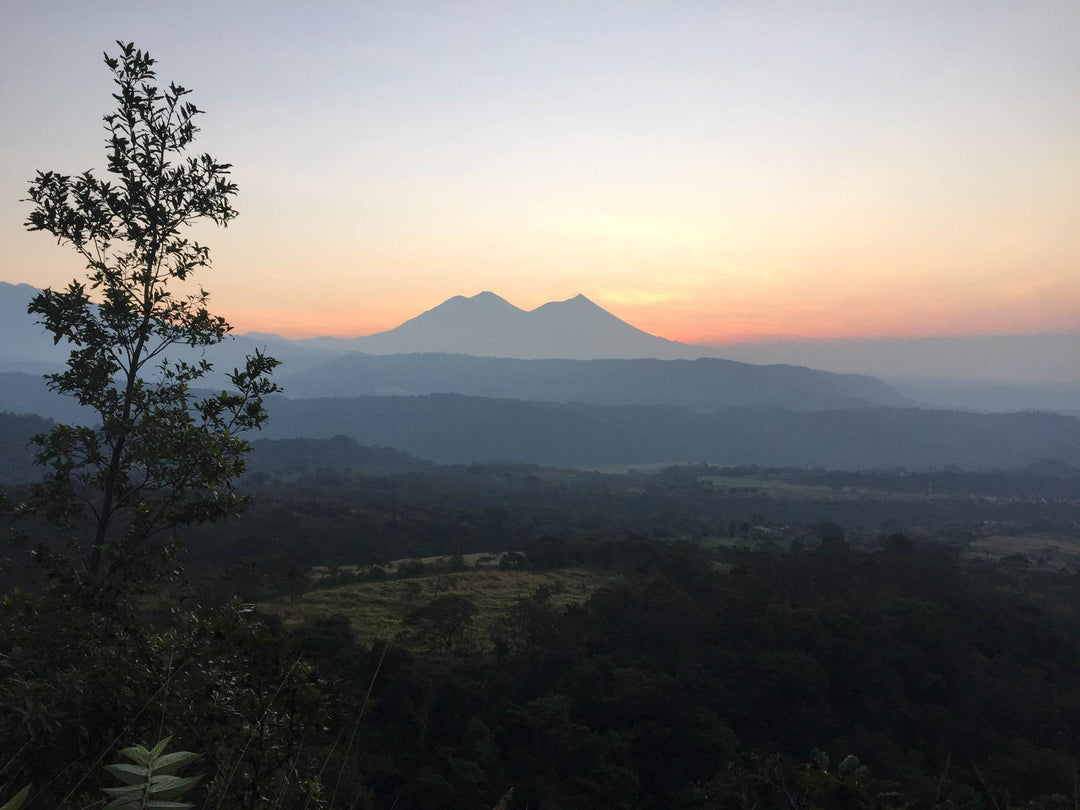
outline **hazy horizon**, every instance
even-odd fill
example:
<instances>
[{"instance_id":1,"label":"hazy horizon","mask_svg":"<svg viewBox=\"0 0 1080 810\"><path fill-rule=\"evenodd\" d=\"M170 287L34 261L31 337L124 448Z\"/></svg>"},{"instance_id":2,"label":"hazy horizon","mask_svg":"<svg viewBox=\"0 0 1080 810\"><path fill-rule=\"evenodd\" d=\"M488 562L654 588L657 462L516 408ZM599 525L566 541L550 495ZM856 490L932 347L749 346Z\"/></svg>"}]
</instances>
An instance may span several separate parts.
<instances>
[{"instance_id":1,"label":"hazy horizon","mask_svg":"<svg viewBox=\"0 0 1080 810\"><path fill-rule=\"evenodd\" d=\"M809 340L796 337L779 337L764 341L688 344L707 350L711 356L758 364L792 364L841 373L865 374L892 379L916 381L930 379L975 383L1012 382L1018 383L1039 382L1061 383L1080 382L1080 334L1065 332L993 334L975 336L933 335L919 337L843 338ZM555 303L567 303L581 296L589 299L581 293L541 304L529 309L519 307L495 291L485 290L471 295L459 294L407 319L406 323L455 299L471 300L485 296L494 296L520 312L530 313ZM382 334L381 332L341 336L311 335L306 337L336 337L357 339ZM388 332L403 324L395 324Z\"/></svg>"},{"instance_id":2,"label":"hazy horizon","mask_svg":"<svg viewBox=\"0 0 1080 810\"><path fill-rule=\"evenodd\" d=\"M534 350L526 355L511 353L497 356L598 357L649 356L659 358L715 357L759 365L786 364L839 373L864 374L907 385L909 394L930 396L930 389L919 389L918 384L929 381L952 383L932 393L944 394L970 386L1006 384L1036 384L1080 386L1080 334L1062 333L1006 334L975 336L931 336L916 338L779 339L725 344L671 344L662 336L642 335L637 325L623 320L626 332L609 335L602 343L614 350L604 355L602 346L592 347L600 351L545 354ZM476 319L496 301L495 309L525 317L543 315L545 310L571 308L580 297L594 306L585 308L608 318L610 313L581 294L545 303L526 311L491 290L471 295L457 295L413 315L390 329L366 335L333 336L316 334L300 339L297 345L320 345L327 350L387 353L386 345L373 344L368 338L393 338L397 329L417 326L451 305L478 305L478 311L466 314L457 328L451 319L429 323L409 343L390 343L391 351L434 351L495 356L490 350L473 350L463 334L480 325ZM532 325L533 341L553 327L561 334L557 345L571 346L575 340L588 340L588 325L581 323L582 332L541 322ZM524 324L499 319L482 327L480 334L517 333ZM234 334L256 340L294 340L273 329L267 332L236 330ZM22 312L12 296L3 295L10 312ZM643 355L625 351L633 345L646 349ZM19 336L19 342L28 339L24 329L15 331ZM650 354L647 341L660 337ZM1070 391L1070 402L1076 401L1080 391ZM10 283L0 281L0 292Z\"/></svg>"}]
</instances>

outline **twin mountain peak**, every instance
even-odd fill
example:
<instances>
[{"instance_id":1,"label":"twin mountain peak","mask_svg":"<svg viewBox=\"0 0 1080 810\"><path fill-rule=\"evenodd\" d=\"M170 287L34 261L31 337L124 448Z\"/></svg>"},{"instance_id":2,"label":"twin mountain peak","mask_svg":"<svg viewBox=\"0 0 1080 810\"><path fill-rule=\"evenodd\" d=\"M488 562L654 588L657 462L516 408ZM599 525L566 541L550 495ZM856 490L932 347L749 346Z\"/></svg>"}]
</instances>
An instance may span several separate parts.
<instances>
[{"instance_id":1,"label":"twin mountain peak","mask_svg":"<svg viewBox=\"0 0 1080 810\"><path fill-rule=\"evenodd\" d=\"M392 394L454 393L518 399L613 404L649 404L704 408L728 406L758 406L818 409L870 404L899 405L904 399L881 381L858 375L839 375L791 366L754 366L717 358L710 348L681 343L651 335L615 317L582 294L525 311L489 291L470 297L456 296L390 330L353 339L320 338L297 342L313 349L335 352L336 360L282 377L287 389L340 397L375 393Z\"/></svg>"},{"instance_id":2,"label":"twin mountain peak","mask_svg":"<svg viewBox=\"0 0 1080 810\"><path fill-rule=\"evenodd\" d=\"M241 335L207 353L217 370L242 366L245 355L261 347L284 363L275 376L292 397L348 397L375 394L449 394L563 402L672 405L702 409L729 406L759 406L820 409L861 404L900 405L904 399L892 388L871 377L832 374L789 365L757 366L717 358L711 349L655 337L617 318L582 295L524 311L489 291L470 297L456 296L388 331L351 339L325 337L296 341L273 335ZM68 348L54 345L25 310L35 288L0 282L0 377L9 372L36 375L62 367ZM40 377L26 377L36 392L41 388Z\"/></svg>"},{"instance_id":3,"label":"twin mountain peak","mask_svg":"<svg viewBox=\"0 0 1080 810\"><path fill-rule=\"evenodd\" d=\"M433 352L528 359L549 358L576 359L627 359L632 358L691 359L714 354L709 349L668 340L651 335L619 319L581 294L564 301L550 302L530 311L521 309L492 292L486 291L470 297L456 296L390 330L359 338L345 339L317 338L304 342L315 347L347 349L373 354L429 353Z\"/></svg>"}]
</instances>

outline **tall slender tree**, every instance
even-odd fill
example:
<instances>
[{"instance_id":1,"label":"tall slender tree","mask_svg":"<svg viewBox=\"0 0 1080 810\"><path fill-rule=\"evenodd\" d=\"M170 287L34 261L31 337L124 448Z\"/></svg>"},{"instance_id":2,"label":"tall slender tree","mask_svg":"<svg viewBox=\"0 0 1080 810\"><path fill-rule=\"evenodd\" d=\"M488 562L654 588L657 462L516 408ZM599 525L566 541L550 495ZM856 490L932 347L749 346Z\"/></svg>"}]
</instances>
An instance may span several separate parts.
<instances>
[{"instance_id":1,"label":"tall slender tree","mask_svg":"<svg viewBox=\"0 0 1080 810\"><path fill-rule=\"evenodd\" d=\"M195 397L190 388L213 369L201 351L224 340L231 328L225 320L208 312L208 292L190 284L191 275L210 266L209 249L184 235L188 226L205 219L223 227L238 214L231 203L238 190L230 178L230 166L204 154L189 154L200 112L186 97L190 91L178 85L157 86L153 58L130 43L118 42L119 54L104 58L114 77L116 110L104 116L108 179L98 179L91 170L75 177L39 171L29 188L28 230L49 232L59 244L70 245L85 260L88 276L62 290L45 289L27 308L54 337L71 348L64 371L46 376L52 391L73 397L96 413L95 425L60 425L35 438L38 461L48 472L30 495L29 508L63 527L89 581L102 584L150 559L167 559L175 547L175 531L180 525L223 518L242 503L230 484L243 470L248 444L238 434L261 427L267 416L262 397L279 389L268 377L278 362L258 351L229 375L233 389L204 397Z\"/></svg>"}]
</instances>

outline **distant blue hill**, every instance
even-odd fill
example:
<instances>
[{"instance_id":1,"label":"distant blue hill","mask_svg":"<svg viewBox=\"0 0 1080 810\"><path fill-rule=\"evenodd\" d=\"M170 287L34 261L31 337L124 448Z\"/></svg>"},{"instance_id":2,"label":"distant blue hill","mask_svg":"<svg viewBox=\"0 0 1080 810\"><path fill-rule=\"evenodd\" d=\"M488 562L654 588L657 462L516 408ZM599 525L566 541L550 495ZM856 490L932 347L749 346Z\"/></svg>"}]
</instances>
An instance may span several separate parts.
<instances>
[{"instance_id":1,"label":"distant blue hill","mask_svg":"<svg viewBox=\"0 0 1080 810\"><path fill-rule=\"evenodd\" d=\"M953 466L965 469L1020 469L1049 458L1073 466L1080 466L1080 418L1046 413L992 414L888 408L868 408L806 412L769 408L724 408L706 413L665 406L562 404L438 394L425 396L306 399L271 398L268 404L270 419L263 435L269 438L349 436L361 444L384 444L436 462L516 461L553 466L586 467L626 464L704 462L722 465L752 464L833 469L926 469Z\"/></svg>"},{"instance_id":2,"label":"distant blue hill","mask_svg":"<svg viewBox=\"0 0 1080 810\"><path fill-rule=\"evenodd\" d=\"M799 341L727 347L702 347L665 340L629 325L581 295L525 311L488 291L471 297L456 296L391 330L366 337L293 340L264 332L238 335L203 353L180 348L173 359L209 359L216 368L205 386L224 386L227 373L258 348L282 361L276 377L293 397L444 393L597 404L668 404L700 409L734 405L814 410L872 405L937 407L989 411L1042 410L1078 414L1080 405L1080 335L1033 335L897 340ZM57 346L25 311L37 288L0 282L0 372L42 373L61 369L68 350L64 344ZM976 367L986 374L998 367L1016 374L1029 369L1030 381L965 380ZM908 376L882 382L879 376L903 369ZM811 369L860 370L865 374L833 373ZM913 379L920 368L937 370Z\"/></svg>"},{"instance_id":3,"label":"distant blue hill","mask_svg":"<svg viewBox=\"0 0 1080 810\"><path fill-rule=\"evenodd\" d=\"M295 373L283 372L278 379L289 397L384 395L410 395L448 393L542 401L611 404L673 405L703 410L732 406L789 408L797 411L874 406L903 406L913 404L889 386L869 376L835 374L786 365L757 366L713 358L690 360L622 359L597 360L523 359L481 357L453 354L370 355L352 352Z\"/></svg>"},{"instance_id":4,"label":"distant blue hill","mask_svg":"<svg viewBox=\"0 0 1080 810\"><path fill-rule=\"evenodd\" d=\"M274 396L267 401L270 418L265 430L250 439L332 439L343 435L362 445L388 446L434 462L514 461L566 467L623 464L698 462L843 469L936 468L951 466L967 469L1017 469L1047 461L1080 467L1080 418L1046 413L980 414L953 411L871 407L809 411L762 407L726 407L706 411L670 406L540 402L516 399L434 394L425 396L382 396L299 399ZM93 415L79 411L71 399L50 394L38 376L0 372L0 411L30 412L64 421L88 421ZM355 453L340 439L329 446L292 444L279 451L316 459L325 453L323 462L361 466L372 460L368 451Z\"/></svg>"},{"instance_id":5,"label":"distant blue hill","mask_svg":"<svg viewBox=\"0 0 1080 810\"><path fill-rule=\"evenodd\" d=\"M455 297L388 332L349 340L324 338L294 342L272 334L241 335L205 352L216 372L201 384L222 385L227 371L242 364L245 356L261 347L283 362L276 379L294 396L316 397L391 394L450 393L567 402L670 404L704 409L735 405L820 409L869 405L903 406L907 401L893 389L872 377L834 374L785 365L755 366L718 359L669 359L700 356L699 348L654 337L622 321L581 295L525 312L489 291L469 298ZM0 309L9 317L0 323L0 371L38 372L59 369L68 351L64 345L53 346L50 337L26 313L26 305L37 291L27 285L0 285ZM194 359L194 351L179 347L170 359ZM562 359L585 356L604 358L589 360Z\"/></svg>"}]
</instances>

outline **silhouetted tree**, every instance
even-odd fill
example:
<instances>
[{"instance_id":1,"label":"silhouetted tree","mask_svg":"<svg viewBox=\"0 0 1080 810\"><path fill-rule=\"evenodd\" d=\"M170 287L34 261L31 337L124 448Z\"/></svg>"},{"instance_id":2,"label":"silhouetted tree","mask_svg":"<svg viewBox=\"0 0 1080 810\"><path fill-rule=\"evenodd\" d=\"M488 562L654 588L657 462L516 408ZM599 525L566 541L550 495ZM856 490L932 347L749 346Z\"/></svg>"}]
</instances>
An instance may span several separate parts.
<instances>
[{"instance_id":1,"label":"silhouetted tree","mask_svg":"<svg viewBox=\"0 0 1080 810\"><path fill-rule=\"evenodd\" d=\"M76 250L86 262L88 277L60 291L45 289L27 308L54 337L72 347L65 371L47 376L50 390L71 396L97 412L101 422L92 426L59 425L36 437L38 463L48 467L47 477L34 489L29 504L34 511L71 532L71 544L81 557L90 580L104 581L151 550L170 554L172 530L181 525L217 519L237 510L240 503L229 482L243 471L248 444L237 435L264 423L263 396L278 389L267 377L278 362L258 352L229 375L235 390L197 400L189 388L212 369L205 359L188 362L166 354L177 347L203 348L221 342L232 327L207 310L208 294L202 289L184 295L173 288L210 264L208 249L183 235L185 227L204 219L223 226L237 215L231 201L238 188L228 177L230 166L207 155L186 154L197 132L194 120L201 111L184 98L190 91L174 83L161 90L155 83L154 59L131 44L119 43L120 56L104 58L115 79L117 109L104 117L109 180L100 180L90 170L76 177L40 171L28 190L34 208L26 223L28 230L45 231Z\"/></svg>"}]
</instances>

